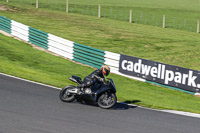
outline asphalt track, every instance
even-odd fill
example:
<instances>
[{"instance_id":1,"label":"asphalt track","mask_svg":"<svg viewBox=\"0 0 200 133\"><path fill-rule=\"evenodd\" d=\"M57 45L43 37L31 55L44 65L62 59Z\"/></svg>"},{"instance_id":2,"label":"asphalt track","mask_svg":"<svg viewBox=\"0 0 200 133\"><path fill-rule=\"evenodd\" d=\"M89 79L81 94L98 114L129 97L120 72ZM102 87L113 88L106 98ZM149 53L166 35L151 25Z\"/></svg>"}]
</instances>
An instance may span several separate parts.
<instances>
[{"instance_id":1,"label":"asphalt track","mask_svg":"<svg viewBox=\"0 0 200 133\"><path fill-rule=\"evenodd\" d=\"M99 108L99 107L77 103L65 103L60 101L58 96L59 90L47 87L1 75L0 76L0 133L200 133L200 119L191 117L178 115L162 112L145 109L137 107L133 107L126 105L118 103L113 109L109 110L104 110Z\"/></svg>"}]
</instances>

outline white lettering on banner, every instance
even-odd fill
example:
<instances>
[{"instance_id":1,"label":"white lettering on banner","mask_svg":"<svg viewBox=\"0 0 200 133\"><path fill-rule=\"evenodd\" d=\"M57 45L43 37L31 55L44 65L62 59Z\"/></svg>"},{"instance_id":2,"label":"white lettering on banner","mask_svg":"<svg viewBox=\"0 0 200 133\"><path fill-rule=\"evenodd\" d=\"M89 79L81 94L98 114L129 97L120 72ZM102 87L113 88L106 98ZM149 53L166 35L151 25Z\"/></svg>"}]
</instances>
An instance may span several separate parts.
<instances>
[{"instance_id":1,"label":"white lettering on banner","mask_svg":"<svg viewBox=\"0 0 200 133\"><path fill-rule=\"evenodd\" d=\"M197 87L200 88L200 84L197 84Z\"/></svg>"},{"instance_id":2,"label":"white lettering on banner","mask_svg":"<svg viewBox=\"0 0 200 133\"><path fill-rule=\"evenodd\" d=\"M127 62L127 60L123 60L122 63L122 68L123 70L127 70L125 65Z\"/></svg>"},{"instance_id":3,"label":"white lettering on banner","mask_svg":"<svg viewBox=\"0 0 200 133\"><path fill-rule=\"evenodd\" d=\"M142 74L149 75L149 74L151 68L151 66L149 66L142 64Z\"/></svg>"},{"instance_id":4,"label":"white lettering on banner","mask_svg":"<svg viewBox=\"0 0 200 133\"><path fill-rule=\"evenodd\" d=\"M137 64L136 62L134 66L134 70L136 73L140 73L141 69L141 65L142 61L143 60L139 59Z\"/></svg>"},{"instance_id":5,"label":"white lettering on banner","mask_svg":"<svg viewBox=\"0 0 200 133\"><path fill-rule=\"evenodd\" d=\"M177 83L181 83L182 75L180 72L175 72L175 76L174 81Z\"/></svg>"},{"instance_id":6,"label":"white lettering on banner","mask_svg":"<svg viewBox=\"0 0 200 133\"><path fill-rule=\"evenodd\" d=\"M127 70L129 71L133 71L133 62L132 61L128 61Z\"/></svg>"},{"instance_id":7,"label":"white lettering on banner","mask_svg":"<svg viewBox=\"0 0 200 133\"><path fill-rule=\"evenodd\" d=\"M173 81L174 77L174 75L173 71L167 70L166 71L165 80L165 84L168 84L169 81Z\"/></svg>"},{"instance_id":8,"label":"white lettering on banner","mask_svg":"<svg viewBox=\"0 0 200 133\"><path fill-rule=\"evenodd\" d=\"M152 67L151 72L152 77L157 77L157 75L156 75L158 71L157 67Z\"/></svg>"},{"instance_id":9,"label":"white lettering on banner","mask_svg":"<svg viewBox=\"0 0 200 133\"><path fill-rule=\"evenodd\" d=\"M158 67L158 74L157 78L160 78L161 76L161 64L159 64Z\"/></svg>"},{"instance_id":10,"label":"white lettering on banner","mask_svg":"<svg viewBox=\"0 0 200 133\"><path fill-rule=\"evenodd\" d=\"M197 77L198 76L193 76L193 71L189 71L188 84L188 86L191 86L196 87L195 80Z\"/></svg>"},{"instance_id":11,"label":"white lettering on banner","mask_svg":"<svg viewBox=\"0 0 200 133\"><path fill-rule=\"evenodd\" d=\"M162 65L162 68L161 79L164 79L165 73L165 65Z\"/></svg>"},{"instance_id":12,"label":"white lettering on banner","mask_svg":"<svg viewBox=\"0 0 200 133\"><path fill-rule=\"evenodd\" d=\"M151 66L143 64L141 59L138 59L138 62L136 62L125 60L122 61L121 66L123 70L131 71L137 73L147 76L149 75L155 78L162 79L163 79L165 84L169 84L169 82L173 82L190 86L200 88L200 84L196 84L195 80L198 79L196 78L198 77L193 75L193 71L191 70L190 69L188 73L175 72L171 70L167 70L165 65L163 64L159 64L156 66Z\"/></svg>"},{"instance_id":13,"label":"white lettering on banner","mask_svg":"<svg viewBox=\"0 0 200 133\"><path fill-rule=\"evenodd\" d=\"M188 77L188 75L187 74L183 74L182 84L186 84L186 80Z\"/></svg>"}]
</instances>

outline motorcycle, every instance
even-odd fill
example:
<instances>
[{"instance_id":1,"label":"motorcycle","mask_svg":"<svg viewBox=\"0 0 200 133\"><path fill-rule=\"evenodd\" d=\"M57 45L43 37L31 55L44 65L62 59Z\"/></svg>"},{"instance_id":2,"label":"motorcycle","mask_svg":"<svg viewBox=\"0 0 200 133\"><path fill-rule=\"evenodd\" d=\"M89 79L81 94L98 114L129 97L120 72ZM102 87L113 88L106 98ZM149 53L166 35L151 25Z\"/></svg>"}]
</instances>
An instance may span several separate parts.
<instances>
[{"instance_id":1,"label":"motorcycle","mask_svg":"<svg viewBox=\"0 0 200 133\"><path fill-rule=\"evenodd\" d=\"M117 101L116 92L116 88L112 79L108 78L107 79L104 83L97 83L97 82L92 86L89 88L85 88L83 93L79 90L81 89L76 86L70 85L65 87L60 91L60 95L59 96L62 102L72 102L76 100L79 101L83 101L87 103L97 104L100 107L104 109L108 109L113 107L116 103ZM71 80L73 82L77 83L78 85L83 83L80 77L74 76L73 76L68 79Z\"/></svg>"}]
</instances>

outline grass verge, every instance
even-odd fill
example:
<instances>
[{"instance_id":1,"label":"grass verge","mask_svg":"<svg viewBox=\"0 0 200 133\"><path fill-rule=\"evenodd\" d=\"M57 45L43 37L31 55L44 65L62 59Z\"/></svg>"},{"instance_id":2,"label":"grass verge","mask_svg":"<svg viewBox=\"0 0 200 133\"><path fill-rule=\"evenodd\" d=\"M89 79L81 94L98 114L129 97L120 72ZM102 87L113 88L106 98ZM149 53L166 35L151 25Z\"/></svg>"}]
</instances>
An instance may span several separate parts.
<instances>
[{"instance_id":1,"label":"grass verge","mask_svg":"<svg viewBox=\"0 0 200 133\"><path fill-rule=\"evenodd\" d=\"M1 72L17 76L23 78L55 86L60 87L64 87L65 85L74 84L66 79L72 75L79 76L83 78L94 70L88 67L79 65L72 62L64 59L36 49L33 49L31 45L18 41L10 37L5 36L0 34L0 72ZM190 95L177 91L151 85L150 84L132 80L124 77L113 74L109 75L114 81L116 83L118 100L125 102L132 103L143 106L152 108L161 109L169 109L200 113L200 99L192 95Z\"/></svg>"},{"instance_id":2,"label":"grass verge","mask_svg":"<svg viewBox=\"0 0 200 133\"><path fill-rule=\"evenodd\" d=\"M15 4L13 5L9 3L6 11L1 11L0 15L5 16L9 18L45 32L53 34L73 41L79 43L94 47L100 49L112 52L129 55L142 58L178 66L199 70L200 63L199 59L200 55L199 48L200 50L200 35L195 33L177 30L169 29L164 29L156 27L136 24L131 24L124 22L107 19L88 16L75 14L68 14L61 12L42 9L35 10L37 9L25 5L23 6Z\"/></svg>"}]
</instances>

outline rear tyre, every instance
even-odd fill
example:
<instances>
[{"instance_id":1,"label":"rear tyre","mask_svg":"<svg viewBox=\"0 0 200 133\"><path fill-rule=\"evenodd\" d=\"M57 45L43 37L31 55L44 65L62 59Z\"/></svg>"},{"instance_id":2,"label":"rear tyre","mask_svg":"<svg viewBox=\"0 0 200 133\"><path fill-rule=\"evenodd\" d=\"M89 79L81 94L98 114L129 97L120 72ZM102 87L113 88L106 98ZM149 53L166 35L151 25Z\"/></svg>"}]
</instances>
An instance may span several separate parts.
<instances>
[{"instance_id":1,"label":"rear tyre","mask_svg":"<svg viewBox=\"0 0 200 133\"><path fill-rule=\"evenodd\" d=\"M75 99L75 94L72 94L66 91L69 89L73 89L75 87L73 86L67 86L63 88L60 92L59 97L61 100L61 101L66 102L73 102Z\"/></svg>"},{"instance_id":2,"label":"rear tyre","mask_svg":"<svg viewBox=\"0 0 200 133\"><path fill-rule=\"evenodd\" d=\"M109 92L105 92L107 93L103 93L98 99L98 103L99 107L104 108L102 109L107 109L111 108L115 105L117 101L117 97L116 97L115 93Z\"/></svg>"}]
</instances>

